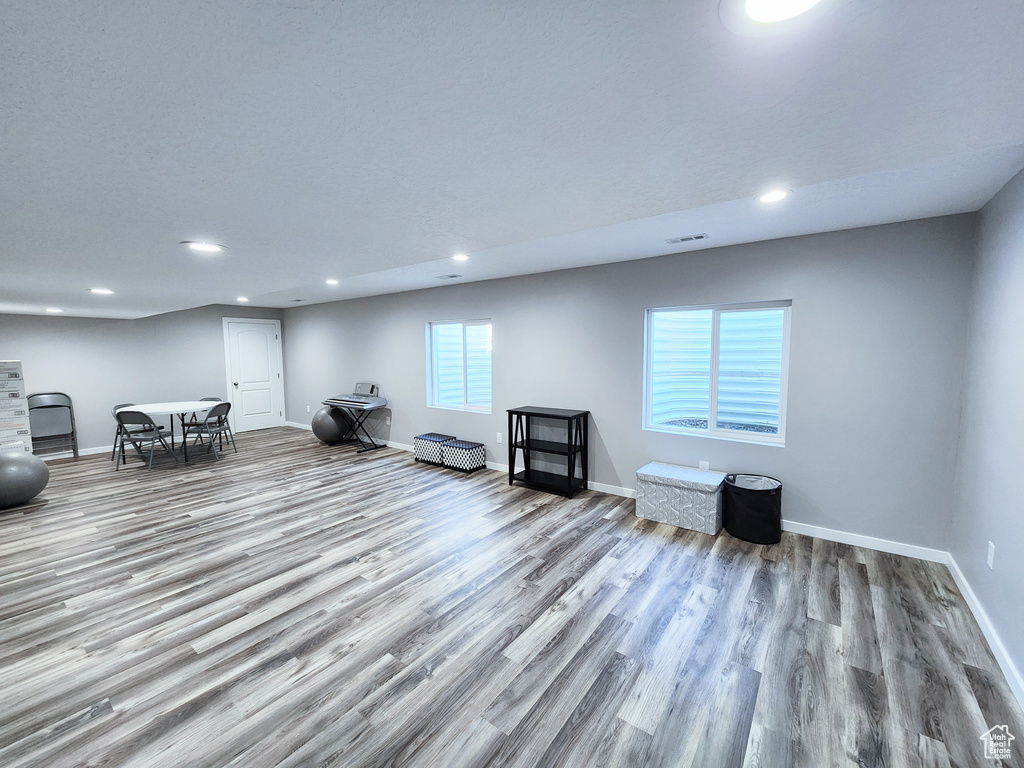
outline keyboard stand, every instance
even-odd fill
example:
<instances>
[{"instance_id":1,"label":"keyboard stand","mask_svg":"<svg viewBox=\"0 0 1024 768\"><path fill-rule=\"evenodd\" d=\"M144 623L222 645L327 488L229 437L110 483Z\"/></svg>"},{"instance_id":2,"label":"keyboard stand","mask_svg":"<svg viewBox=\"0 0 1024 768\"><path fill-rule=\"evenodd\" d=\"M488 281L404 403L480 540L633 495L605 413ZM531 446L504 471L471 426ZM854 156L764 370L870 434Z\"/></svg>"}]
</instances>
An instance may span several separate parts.
<instances>
[{"instance_id":1,"label":"keyboard stand","mask_svg":"<svg viewBox=\"0 0 1024 768\"><path fill-rule=\"evenodd\" d=\"M386 444L376 444L366 428L364 423L370 413L378 408L368 408L352 407L332 403L331 407L342 409L347 413L351 422L351 426L340 442L344 443L356 439L360 444L362 449L356 452L361 453L386 447Z\"/></svg>"}]
</instances>

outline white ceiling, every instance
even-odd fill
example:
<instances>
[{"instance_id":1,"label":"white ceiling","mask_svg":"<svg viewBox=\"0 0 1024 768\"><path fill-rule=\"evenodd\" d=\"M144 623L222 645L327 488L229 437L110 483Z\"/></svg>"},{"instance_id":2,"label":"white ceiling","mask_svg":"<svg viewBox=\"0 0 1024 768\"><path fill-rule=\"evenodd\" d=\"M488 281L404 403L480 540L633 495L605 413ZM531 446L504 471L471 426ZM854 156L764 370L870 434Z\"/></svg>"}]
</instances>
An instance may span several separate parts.
<instances>
[{"instance_id":1,"label":"white ceiling","mask_svg":"<svg viewBox=\"0 0 1024 768\"><path fill-rule=\"evenodd\" d=\"M435 276L455 272L474 280L979 209L1024 163L1024 4L1017 0L824 0L809 16L769 37L739 36L722 25L717 0L414 3L204 0L71 3L38 0L5 5L0 24L0 312L41 313L50 305L80 316L135 317L251 296L253 305L282 306L440 285ZM752 196L777 183L795 190L792 198L771 211L755 204ZM231 250L217 258L193 255L177 243L201 238L226 243ZM710 239L681 248L664 239L705 231ZM474 255L465 265L445 258L458 251ZM114 297L93 297L94 286L113 288Z\"/></svg>"}]
</instances>

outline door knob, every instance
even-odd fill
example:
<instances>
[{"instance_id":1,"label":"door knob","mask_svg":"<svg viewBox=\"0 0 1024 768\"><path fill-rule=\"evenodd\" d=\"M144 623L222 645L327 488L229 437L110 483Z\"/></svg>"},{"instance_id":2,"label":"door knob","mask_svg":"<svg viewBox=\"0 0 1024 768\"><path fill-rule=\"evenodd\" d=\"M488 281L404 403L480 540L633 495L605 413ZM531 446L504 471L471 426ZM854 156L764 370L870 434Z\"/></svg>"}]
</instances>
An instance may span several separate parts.
<instances>
[{"instance_id":1,"label":"door knob","mask_svg":"<svg viewBox=\"0 0 1024 768\"><path fill-rule=\"evenodd\" d=\"M234 387L236 387L236 389L239 385L237 381L235 382L233 382Z\"/></svg>"}]
</instances>

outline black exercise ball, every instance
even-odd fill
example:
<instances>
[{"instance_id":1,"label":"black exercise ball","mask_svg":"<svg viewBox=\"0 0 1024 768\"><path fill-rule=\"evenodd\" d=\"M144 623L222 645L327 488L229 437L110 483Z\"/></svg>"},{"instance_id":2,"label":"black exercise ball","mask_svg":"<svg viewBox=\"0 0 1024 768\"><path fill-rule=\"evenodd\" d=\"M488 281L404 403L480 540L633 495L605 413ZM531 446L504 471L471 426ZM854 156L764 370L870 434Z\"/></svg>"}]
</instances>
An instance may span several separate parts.
<instances>
[{"instance_id":1,"label":"black exercise ball","mask_svg":"<svg viewBox=\"0 0 1024 768\"><path fill-rule=\"evenodd\" d=\"M49 479L49 468L43 460L25 451L0 452L0 510L27 503L45 488Z\"/></svg>"},{"instance_id":2,"label":"black exercise ball","mask_svg":"<svg viewBox=\"0 0 1024 768\"><path fill-rule=\"evenodd\" d=\"M351 426L351 421L343 411L330 406L324 406L314 415L311 425L314 435L323 442L330 444L340 442L348 432Z\"/></svg>"}]
</instances>

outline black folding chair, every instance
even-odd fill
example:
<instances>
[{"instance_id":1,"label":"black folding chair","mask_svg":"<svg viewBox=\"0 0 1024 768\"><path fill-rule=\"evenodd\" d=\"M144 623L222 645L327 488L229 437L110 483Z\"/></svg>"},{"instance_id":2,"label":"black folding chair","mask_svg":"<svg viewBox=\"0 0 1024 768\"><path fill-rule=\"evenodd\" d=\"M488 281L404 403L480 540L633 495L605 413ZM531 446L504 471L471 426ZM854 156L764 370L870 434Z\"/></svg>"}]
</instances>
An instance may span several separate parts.
<instances>
[{"instance_id":1,"label":"black folding chair","mask_svg":"<svg viewBox=\"0 0 1024 768\"><path fill-rule=\"evenodd\" d=\"M148 468L152 469L153 458L156 445L158 441L177 464L178 459L165 438L170 437L170 432L162 429L145 413L138 411L123 410L114 414L120 427L119 456L116 469L126 462L125 449L125 443L129 441L141 457L144 446L149 446Z\"/></svg>"},{"instance_id":2,"label":"black folding chair","mask_svg":"<svg viewBox=\"0 0 1024 768\"><path fill-rule=\"evenodd\" d=\"M54 453L70 449L74 457L78 457L78 445L74 414L71 398L66 394L58 392L28 394L28 412L33 442L33 453Z\"/></svg>"},{"instance_id":3,"label":"black folding chair","mask_svg":"<svg viewBox=\"0 0 1024 768\"><path fill-rule=\"evenodd\" d=\"M193 446L200 442L205 435L209 439L208 452L212 449L215 459L220 460L215 443L215 439L221 441L226 434L237 454L237 448L229 422L228 416L231 406L229 402L222 402L209 410L204 420L198 423L188 422L183 425L184 432L183 443L188 439L189 435L195 435Z\"/></svg>"},{"instance_id":4,"label":"black folding chair","mask_svg":"<svg viewBox=\"0 0 1024 768\"><path fill-rule=\"evenodd\" d=\"M120 441L122 434L123 428L120 422L118 422L112 449L111 460L115 460L120 445ZM117 422L117 411L122 408L127 408L135 404L133 403L121 403L113 406L111 410L111 414ZM157 425L158 429L162 430L165 429L164 425Z\"/></svg>"}]
</instances>

